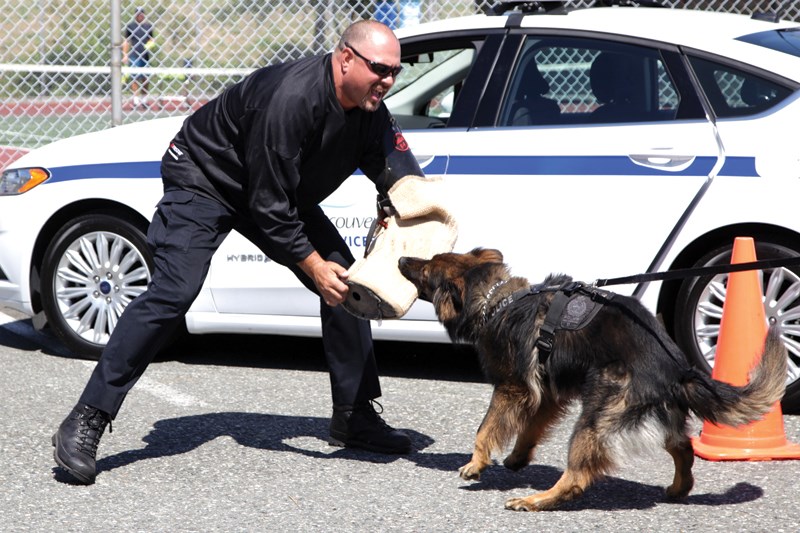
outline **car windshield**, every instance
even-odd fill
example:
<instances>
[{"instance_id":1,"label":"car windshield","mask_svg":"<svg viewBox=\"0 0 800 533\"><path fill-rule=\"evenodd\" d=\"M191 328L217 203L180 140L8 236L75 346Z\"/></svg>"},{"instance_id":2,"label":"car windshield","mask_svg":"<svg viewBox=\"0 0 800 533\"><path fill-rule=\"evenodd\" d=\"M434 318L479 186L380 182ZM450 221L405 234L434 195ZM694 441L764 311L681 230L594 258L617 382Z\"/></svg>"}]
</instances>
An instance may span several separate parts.
<instances>
[{"instance_id":1,"label":"car windshield","mask_svg":"<svg viewBox=\"0 0 800 533\"><path fill-rule=\"evenodd\" d=\"M795 56L800 57L800 27L756 33L739 37L738 40L742 41L789 54Z\"/></svg>"}]
</instances>

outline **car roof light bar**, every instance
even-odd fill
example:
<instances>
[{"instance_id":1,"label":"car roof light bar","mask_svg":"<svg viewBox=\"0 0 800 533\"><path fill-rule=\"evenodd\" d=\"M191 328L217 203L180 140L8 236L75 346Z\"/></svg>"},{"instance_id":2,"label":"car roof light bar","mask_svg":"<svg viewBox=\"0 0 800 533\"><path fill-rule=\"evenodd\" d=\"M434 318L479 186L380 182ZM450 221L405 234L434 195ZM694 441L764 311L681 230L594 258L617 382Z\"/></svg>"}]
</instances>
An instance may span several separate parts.
<instances>
[{"instance_id":1,"label":"car roof light bar","mask_svg":"<svg viewBox=\"0 0 800 533\"><path fill-rule=\"evenodd\" d=\"M486 10L487 15L503 15L510 12L527 14L546 13L563 12L567 2L556 0L538 0L534 1L514 0L501 0Z\"/></svg>"},{"instance_id":2,"label":"car roof light bar","mask_svg":"<svg viewBox=\"0 0 800 533\"><path fill-rule=\"evenodd\" d=\"M751 16L752 19L757 20L776 23L781 21L782 17L782 9L778 11L754 12Z\"/></svg>"},{"instance_id":3,"label":"car roof light bar","mask_svg":"<svg viewBox=\"0 0 800 533\"><path fill-rule=\"evenodd\" d=\"M501 0L485 10L487 15L494 15L517 14L527 15L540 14L566 14L570 9L570 2L559 0ZM642 7L667 7L662 0L596 0L590 7L604 7L619 6Z\"/></svg>"},{"instance_id":4,"label":"car roof light bar","mask_svg":"<svg viewBox=\"0 0 800 533\"><path fill-rule=\"evenodd\" d=\"M597 0L591 5L594 7L627 6L632 7L654 7L658 8L667 7L661 0Z\"/></svg>"}]
</instances>

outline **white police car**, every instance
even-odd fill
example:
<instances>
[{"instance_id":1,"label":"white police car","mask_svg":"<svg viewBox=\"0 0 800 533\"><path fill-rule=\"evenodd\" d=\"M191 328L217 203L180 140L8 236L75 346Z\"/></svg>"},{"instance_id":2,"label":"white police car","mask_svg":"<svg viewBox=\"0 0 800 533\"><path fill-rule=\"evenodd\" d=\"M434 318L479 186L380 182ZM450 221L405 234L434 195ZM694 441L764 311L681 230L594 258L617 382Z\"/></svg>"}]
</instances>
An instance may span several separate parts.
<instances>
[{"instance_id":1,"label":"white police car","mask_svg":"<svg viewBox=\"0 0 800 533\"><path fill-rule=\"evenodd\" d=\"M583 281L728 262L735 236L754 237L759 260L800 256L800 147L793 132L800 121L800 26L769 14L749 16L651 7L605 7L574 9L557 2L533 2L534 12L512 11L434 22L400 30L405 68L387 101L426 173L446 177L460 229L457 252L480 246L500 248L515 272L537 282L550 272L566 272ZM0 304L32 314L37 325L46 324L78 355L96 357L126 304L147 286L151 258L143 242L146 226L161 192L159 161L182 118L134 124L60 141L27 154L4 172L0 186ZM205 287L185 320L189 331L319 335L318 300L285 269L274 264L245 239L233 234L215 255ZM637 296L658 314L690 357L709 368L713 363L726 279L723 275L608 287ZM762 273L767 315L781 324L791 356L784 410L800 406L800 268L787 266ZM354 176L323 205L358 257L375 212L373 185L362 176ZM373 324L376 339L447 341L428 303L418 302L404 319Z\"/></svg>"}]
</instances>

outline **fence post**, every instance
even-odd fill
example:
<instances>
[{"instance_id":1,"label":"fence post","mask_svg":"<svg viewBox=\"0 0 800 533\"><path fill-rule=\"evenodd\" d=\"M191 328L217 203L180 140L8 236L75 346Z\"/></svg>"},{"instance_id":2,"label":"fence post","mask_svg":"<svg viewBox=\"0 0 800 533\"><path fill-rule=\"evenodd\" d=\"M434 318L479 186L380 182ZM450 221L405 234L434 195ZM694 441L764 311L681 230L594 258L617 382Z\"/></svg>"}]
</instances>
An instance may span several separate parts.
<instances>
[{"instance_id":1,"label":"fence post","mask_svg":"<svg viewBox=\"0 0 800 533\"><path fill-rule=\"evenodd\" d=\"M111 14L111 36L110 59L111 89L112 126L117 126L122 124L122 79L121 68L122 42L121 19L121 11L120 0L110 0Z\"/></svg>"},{"instance_id":2,"label":"fence post","mask_svg":"<svg viewBox=\"0 0 800 533\"><path fill-rule=\"evenodd\" d=\"M314 43L313 54L320 54L326 52L325 47L325 29L327 25L327 17L330 3L329 0L325 0L316 2L316 13L314 27Z\"/></svg>"}]
</instances>

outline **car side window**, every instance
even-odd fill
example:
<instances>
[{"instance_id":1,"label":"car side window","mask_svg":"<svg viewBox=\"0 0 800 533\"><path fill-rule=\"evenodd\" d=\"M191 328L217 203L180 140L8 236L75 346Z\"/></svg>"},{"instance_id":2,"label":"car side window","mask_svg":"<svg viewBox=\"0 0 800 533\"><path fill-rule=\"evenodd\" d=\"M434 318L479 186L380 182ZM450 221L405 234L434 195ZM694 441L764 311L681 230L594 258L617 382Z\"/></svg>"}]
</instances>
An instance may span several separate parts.
<instances>
[{"instance_id":1,"label":"car side window","mask_svg":"<svg viewBox=\"0 0 800 533\"><path fill-rule=\"evenodd\" d=\"M793 90L751 73L706 59L690 56L690 62L716 116L720 118L742 117L762 112L774 106L791 94Z\"/></svg>"},{"instance_id":2,"label":"car side window","mask_svg":"<svg viewBox=\"0 0 800 533\"><path fill-rule=\"evenodd\" d=\"M674 120L680 101L679 95L657 50L635 46L589 39L573 38L529 37L519 55L500 116L499 126L523 126L557 124L586 124Z\"/></svg>"},{"instance_id":3,"label":"car side window","mask_svg":"<svg viewBox=\"0 0 800 533\"><path fill-rule=\"evenodd\" d=\"M459 91L475 59L476 49L470 46L457 46L439 50L433 50L401 57L404 70L397 78L386 98L386 104L403 129L437 128L446 126Z\"/></svg>"}]
</instances>

